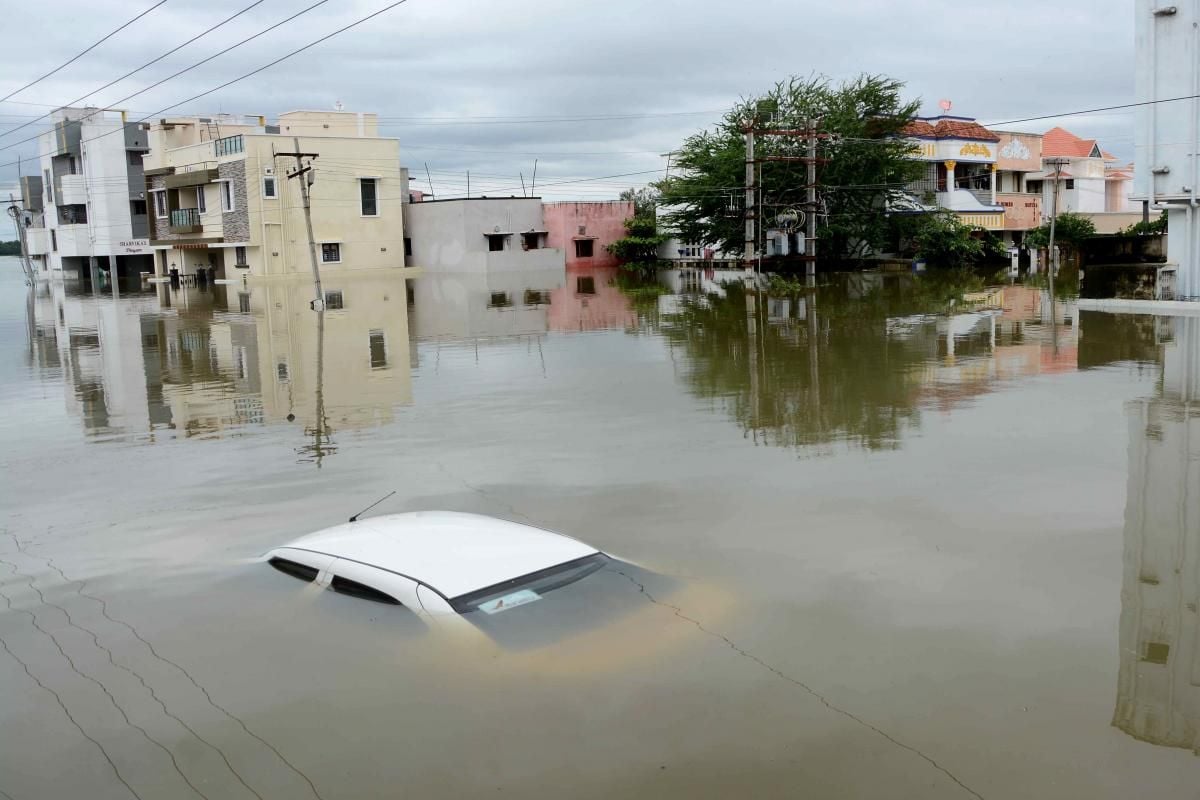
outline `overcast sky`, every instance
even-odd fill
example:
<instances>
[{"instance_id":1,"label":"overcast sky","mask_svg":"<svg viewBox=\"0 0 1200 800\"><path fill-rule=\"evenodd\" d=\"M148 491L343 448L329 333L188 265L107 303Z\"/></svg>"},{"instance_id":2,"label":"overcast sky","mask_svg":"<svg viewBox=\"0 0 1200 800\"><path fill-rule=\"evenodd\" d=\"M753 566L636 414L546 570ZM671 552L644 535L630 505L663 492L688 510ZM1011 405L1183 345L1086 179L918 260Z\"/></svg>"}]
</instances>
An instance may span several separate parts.
<instances>
[{"instance_id":1,"label":"overcast sky","mask_svg":"<svg viewBox=\"0 0 1200 800\"><path fill-rule=\"evenodd\" d=\"M836 3L789 0L610 0L601 4L546 0L410 0L380 16L261 73L170 112L275 114L292 109L331 109L339 100L346 109L378 112L385 134L397 137L418 188L424 188L426 162L439 195L462 194L468 168L474 193L518 188L538 157L538 181L548 199L614 197L620 188L654 179L653 173L552 187L554 182L663 169L666 151L719 117L720 110L790 74L822 73L837 80L876 71L906 82L908 96L922 100L924 114L935 114L940 98L951 99L954 113L996 122L1133 101L1133 13L1128 0L1011 0L986 6L941 0L842 0ZM255 8L162 61L90 98L90 104L127 108L140 118L231 80L389 4L393 0L329 0L296 20L161 86L122 103L121 99L313 4L317 0L263 0ZM130 71L251 4L252 0L169 0L73 64L0 105L0 133L17 127ZM0 53L0 97L56 67L158 0L61 0L53 4L3 3L9 34ZM1119 112L1008 126L1037 132L1061 124L1126 159L1133 153L1132 114ZM0 151L0 164L35 155L35 142ZM0 138L2 148L42 129L38 124ZM16 168L0 168L0 186L12 183Z\"/></svg>"}]
</instances>

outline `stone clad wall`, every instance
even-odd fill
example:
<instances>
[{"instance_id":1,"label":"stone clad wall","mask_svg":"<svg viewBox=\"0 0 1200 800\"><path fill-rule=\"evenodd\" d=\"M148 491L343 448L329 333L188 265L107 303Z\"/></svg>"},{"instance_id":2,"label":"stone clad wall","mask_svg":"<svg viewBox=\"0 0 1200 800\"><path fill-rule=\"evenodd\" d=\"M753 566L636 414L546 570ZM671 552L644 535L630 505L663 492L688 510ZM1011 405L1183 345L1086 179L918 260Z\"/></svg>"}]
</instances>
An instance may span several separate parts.
<instances>
[{"instance_id":1,"label":"stone clad wall","mask_svg":"<svg viewBox=\"0 0 1200 800\"><path fill-rule=\"evenodd\" d=\"M245 160L221 162L218 166L219 179L231 181L234 200L234 211L222 213L223 241L228 242L249 242L250 232Z\"/></svg>"}]
</instances>

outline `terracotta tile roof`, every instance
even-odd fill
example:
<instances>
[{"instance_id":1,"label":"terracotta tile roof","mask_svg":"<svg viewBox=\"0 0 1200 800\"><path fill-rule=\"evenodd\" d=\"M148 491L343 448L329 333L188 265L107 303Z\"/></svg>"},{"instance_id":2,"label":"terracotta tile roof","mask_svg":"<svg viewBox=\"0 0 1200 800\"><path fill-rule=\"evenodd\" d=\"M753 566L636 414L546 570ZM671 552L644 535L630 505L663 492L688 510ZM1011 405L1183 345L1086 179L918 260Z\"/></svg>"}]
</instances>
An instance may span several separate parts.
<instances>
[{"instance_id":1,"label":"terracotta tile roof","mask_svg":"<svg viewBox=\"0 0 1200 800\"><path fill-rule=\"evenodd\" d=\"M935 137L934 127L924 120L917 119L910 122L903 127L900 132L902 135L926 137Z\"/></svg>"},{"instance_id":2,"label":"terracotta tile roof","mask_svg":"<svg viewBox=\"0 0 1200 800\"><path fill-rule=\"evenodd\" d=\"M903 135L926 138L947 139L963 139L996 142L1000 141L1000 137L973 120L957 118L939 118L925 119L917 118L900 130Z\"/></svg>"},{"instance_id":3,"label":"terracotta tile roof","mask_svg":"<svg viewBox=\"0 0 1200 800\"><path fill-rule=\"evenodd\" d=\"M1083 158L1090 157L1097 144L1094 139L1083 139L1060 127L1055 127L1043 135L1043 157L1066 157Z\"/></svg>"},{"instance_id":4,"label":"terracotta tile roof","mask_svg":"<svg viewBox=\"0 0 1200 800\"><path fill-rule=\"evenodd\" d=\"M1133 177L1128 174L1120 171L1110 171L1106 173L1106 180L1112 180L1116 181L1125 180L1129 180Z\"/></svg>"}]
</instances>

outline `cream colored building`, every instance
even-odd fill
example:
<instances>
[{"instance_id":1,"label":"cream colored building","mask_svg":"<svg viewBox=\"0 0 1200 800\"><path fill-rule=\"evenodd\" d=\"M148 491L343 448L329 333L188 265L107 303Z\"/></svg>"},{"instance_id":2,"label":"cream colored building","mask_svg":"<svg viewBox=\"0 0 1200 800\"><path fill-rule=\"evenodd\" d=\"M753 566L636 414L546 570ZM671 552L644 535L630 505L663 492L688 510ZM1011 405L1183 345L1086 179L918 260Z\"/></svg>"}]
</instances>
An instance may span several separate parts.
<instances>
[{"instance_id":1,"label":"cream colored building","mask_svg":"<svg viewBox=\"0 0 1200 800\"><path fill-rule=\"evenodd\" d=\"M151 243L157 275L211 278L312 276L311 259L299 181L309 179L316 254L322 276L404 269L405 241L402 208L407 192L407 173L401 169L398 140L379 137L376 114L300 111L281 114L276 125L267 125L265 118L166 118L147 126L150 151L144 160ZM296 170L295 152L306 153L302 164L313 169L298 178L286 177Z\"/></svg>"}]
</instances>

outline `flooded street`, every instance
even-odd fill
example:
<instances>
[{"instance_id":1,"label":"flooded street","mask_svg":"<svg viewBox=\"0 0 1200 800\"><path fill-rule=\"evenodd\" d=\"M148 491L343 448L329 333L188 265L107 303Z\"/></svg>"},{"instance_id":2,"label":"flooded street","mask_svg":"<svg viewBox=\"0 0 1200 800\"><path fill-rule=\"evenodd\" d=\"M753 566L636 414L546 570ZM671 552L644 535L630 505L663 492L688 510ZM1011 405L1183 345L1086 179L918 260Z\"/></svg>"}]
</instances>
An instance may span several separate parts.
<instances>
[{"instance_id":1,"label":"flooded street","mask_svg":"<svg viewBox=\"0 0 1200 800\"><path fill-rule=\"evenodd\" d=\"M748 299L739 287L708 284L635 306L611 284L612 271L465 276L327 279L342 300L317 319L307 282L93 294L70 284L23 289L15 263L0 258L0 464L4 501L0 563L0 798L677 798L1200 798L1200 318L1118 316L1049 305L1042 291L1012 286L955 316L930 313L934 293L900 278L878 287L865 276L811 298ZM321 591L268 568L259 557L282 543L345 519L395 489L372 514L434 509L482 513L566 533L638 567L600 576L614 600L586 619L542 614L536 636L430 624L403 609Z\"/></svg>"}]
</instances>

